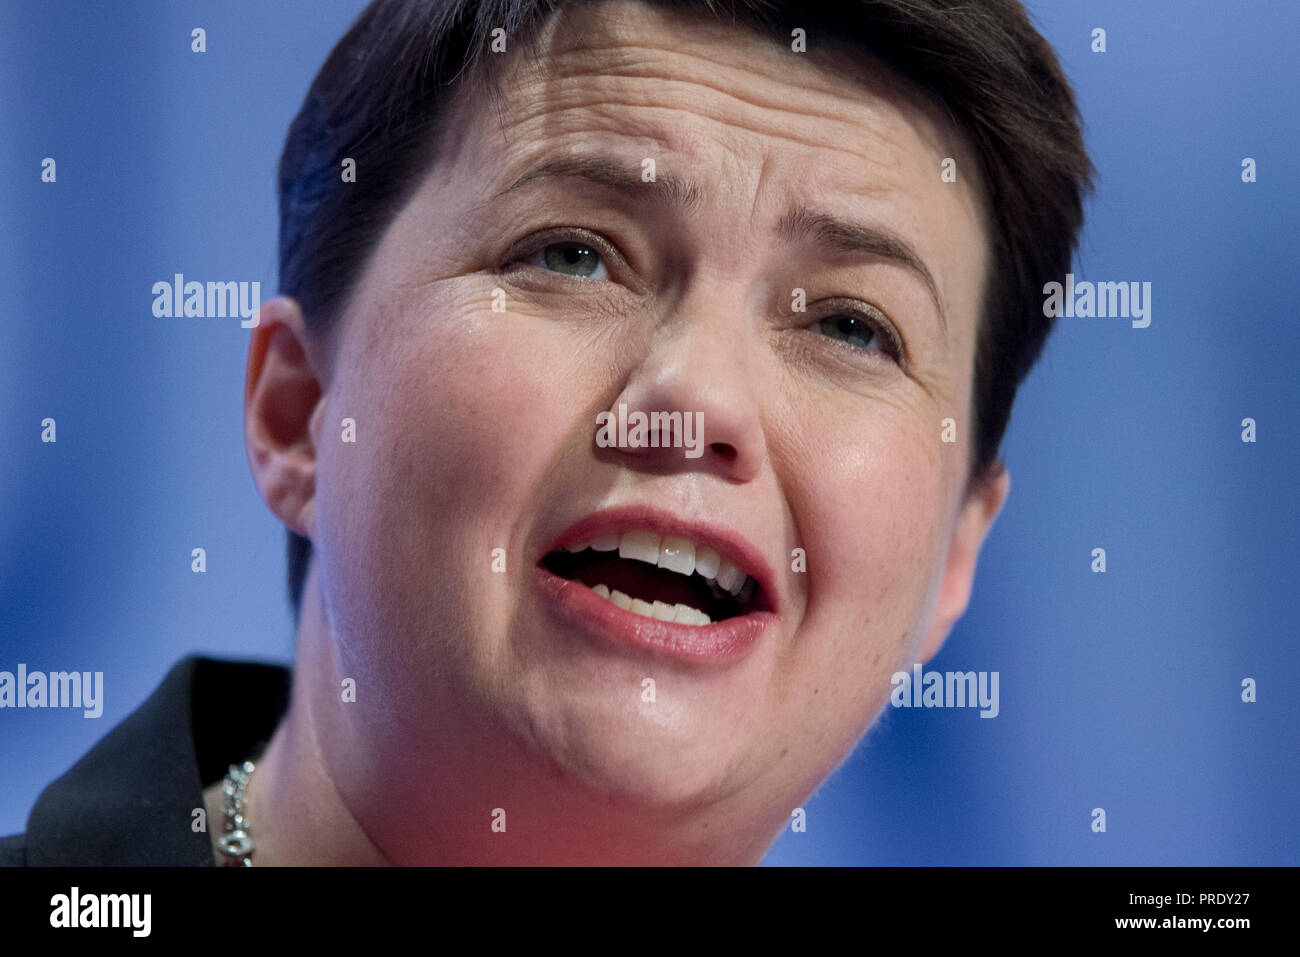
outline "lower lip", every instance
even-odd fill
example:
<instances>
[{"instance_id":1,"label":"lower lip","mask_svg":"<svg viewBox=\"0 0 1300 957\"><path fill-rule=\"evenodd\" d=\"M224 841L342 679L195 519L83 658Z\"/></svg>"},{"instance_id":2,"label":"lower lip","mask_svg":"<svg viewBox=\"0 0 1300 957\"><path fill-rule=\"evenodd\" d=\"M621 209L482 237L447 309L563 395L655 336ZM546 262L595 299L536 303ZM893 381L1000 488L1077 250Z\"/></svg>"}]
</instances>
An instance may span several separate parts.
<instances>
[{"instance_id":1,"label":"lower lip","mask_svg":"<svg viewBox=\"0 0 1300 957\"><path fill-rule=\"evenodd\" d=\"M652 651L687 661L704 662L721 662L737 660L749 652L768 628L774 624L777 616L772 611L757 611L704 626L695 626L661 621L624 610L598 595L582 582L565 579L538 566L539 584L550 605L565 623L603 641Z\"/></svg>"}]
</instances>

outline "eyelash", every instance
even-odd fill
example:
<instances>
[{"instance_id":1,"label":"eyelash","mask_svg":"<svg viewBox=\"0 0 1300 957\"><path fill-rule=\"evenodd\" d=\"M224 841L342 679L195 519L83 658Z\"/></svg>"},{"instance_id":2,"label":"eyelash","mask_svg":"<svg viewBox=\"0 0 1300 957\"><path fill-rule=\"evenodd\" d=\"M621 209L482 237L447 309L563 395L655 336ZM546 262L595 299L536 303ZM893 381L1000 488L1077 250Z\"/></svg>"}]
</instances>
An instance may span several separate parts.
<instances>
[{"instance_id":1,"label":"eyelash","mask_svg":"<svg viewBox=\"0 0 1300 957\"><path fill-rule=\"evenodd\" d=\"M514 244L504 258L500 271L530 268L538 269L563 282L592 282L592 278L567 276L524 260L532 260L550 246L567 244L582 245L594 249L601 258L607 272L613 274L629 268L626 261L613 244L595 232L575 227L556 227L534 233ZM820 324L829 319L848 317L864 323L879 341L882 351L891 363L907 368L906 350L895 328L879 309L852 299L836 298L822 303L827 310L805 328L816 330L821 338L829 340L831 348L845 348L859 354L877 351L853 345L820 333Z\"/></svg>"}]
</instances>

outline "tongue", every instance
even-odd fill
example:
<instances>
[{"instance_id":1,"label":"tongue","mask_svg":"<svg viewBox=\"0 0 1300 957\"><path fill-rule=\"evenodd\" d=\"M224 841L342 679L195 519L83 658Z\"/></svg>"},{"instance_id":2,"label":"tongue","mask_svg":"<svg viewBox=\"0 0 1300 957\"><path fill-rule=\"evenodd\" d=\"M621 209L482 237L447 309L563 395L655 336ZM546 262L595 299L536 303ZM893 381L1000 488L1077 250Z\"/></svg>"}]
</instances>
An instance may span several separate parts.
<instances>
[{"instance_id":1,"label":"tongue","mask_svg":"<svg viewBox=\"0 0 1300 957\"><path fill-rule=\"evenodd\" d=\"M605 583L611 590L621 591L633 598L638 598L647 602L662 601L671 605L682 603L701 610L706 610L706 600L701 582L698 586L689 577L660 569L643 562L611 556L597 559L579 571L575 578L589 586Z\"/></svg>"}]
</instances>

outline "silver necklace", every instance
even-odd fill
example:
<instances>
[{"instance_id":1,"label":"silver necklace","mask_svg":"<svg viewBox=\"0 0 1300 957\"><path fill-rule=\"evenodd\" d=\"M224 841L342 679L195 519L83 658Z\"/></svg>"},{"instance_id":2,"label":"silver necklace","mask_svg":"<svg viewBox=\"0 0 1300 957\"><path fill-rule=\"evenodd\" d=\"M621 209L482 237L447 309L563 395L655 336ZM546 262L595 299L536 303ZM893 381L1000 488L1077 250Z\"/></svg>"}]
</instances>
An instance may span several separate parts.
<instances>
[{"instance_id":1,"label":"silver necklace","mask_svg":"<svg viewBox=\"0 0 1300 957\"><path fill-rule=\"evenodd\" d=\"M255 767L253 761L245 761L240 765L231 764L222 784L222 791L225 796L225 810L224 833L217 839L217 850L225 856L224 866L247 867L252 866L253 844L249 831L249 823L244 814L247 786Z\"/></svg>"}]
</instances>

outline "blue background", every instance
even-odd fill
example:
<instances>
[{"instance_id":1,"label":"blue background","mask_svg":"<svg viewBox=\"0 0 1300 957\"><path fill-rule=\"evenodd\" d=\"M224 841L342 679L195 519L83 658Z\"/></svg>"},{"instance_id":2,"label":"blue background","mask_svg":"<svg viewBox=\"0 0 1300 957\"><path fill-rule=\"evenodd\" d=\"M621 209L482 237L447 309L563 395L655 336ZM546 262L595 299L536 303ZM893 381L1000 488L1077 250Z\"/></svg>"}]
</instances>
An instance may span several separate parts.
<instances>
[{"instance_id":1,"label":"blue background","mask_svg":"<svg viewBox=\"0 0 1300 957\"><path fill-rule=\"evenodd\" d=\"M1043 1L1028 4L1079 93L1089 147L1102 176L1074 271L1080 279L1151 281L1152 325L1138 330L1122 319L1064 319L1019 395L1004 448L1013 492L983 552L970 609L931 668L1001 672L1001 715L989 721L970 709L887 710L857 750L807 804L808 832L783 835L768 864L1295 864L1300 862L1300 688L1292 611L1299 568L1296 255L1300 210L1299 3ZM73 711L0 711L0 835L21 831L36 794L146 697L174 661L189 652L289 660L293 629L285 598L283 531L254 491L242 448L242 391L248 332L235 320L154 320L151 285L180 271L197 280L261 280L264 300L276 290L274 173L285 132L315 71L364 3L358 1L104 4L9 0L0 5L1 222L7 245L0 276L0 668L104 670L106 712L94 722ZM193 545L207 547L207 575L188 570ZM39 443L39 422L57 418L58 444ZM40 183L42 157L57 158L58 184ZM190 53L192 27L207 29L207 53ZM1241 443L1241 419L1257 419L1258 443ZM1240 702L1241 679L1258 681L1258 703ZM1257 159L1258 183L1240 182L1244 156ZM1090 31L1107 29L1108 52L1090 52ZM1107 573L1090 572L1092 548L1107 549ZM1107 833L1090 831L1092 808L1106 808Z\"/></svg>"}]
</instances>

